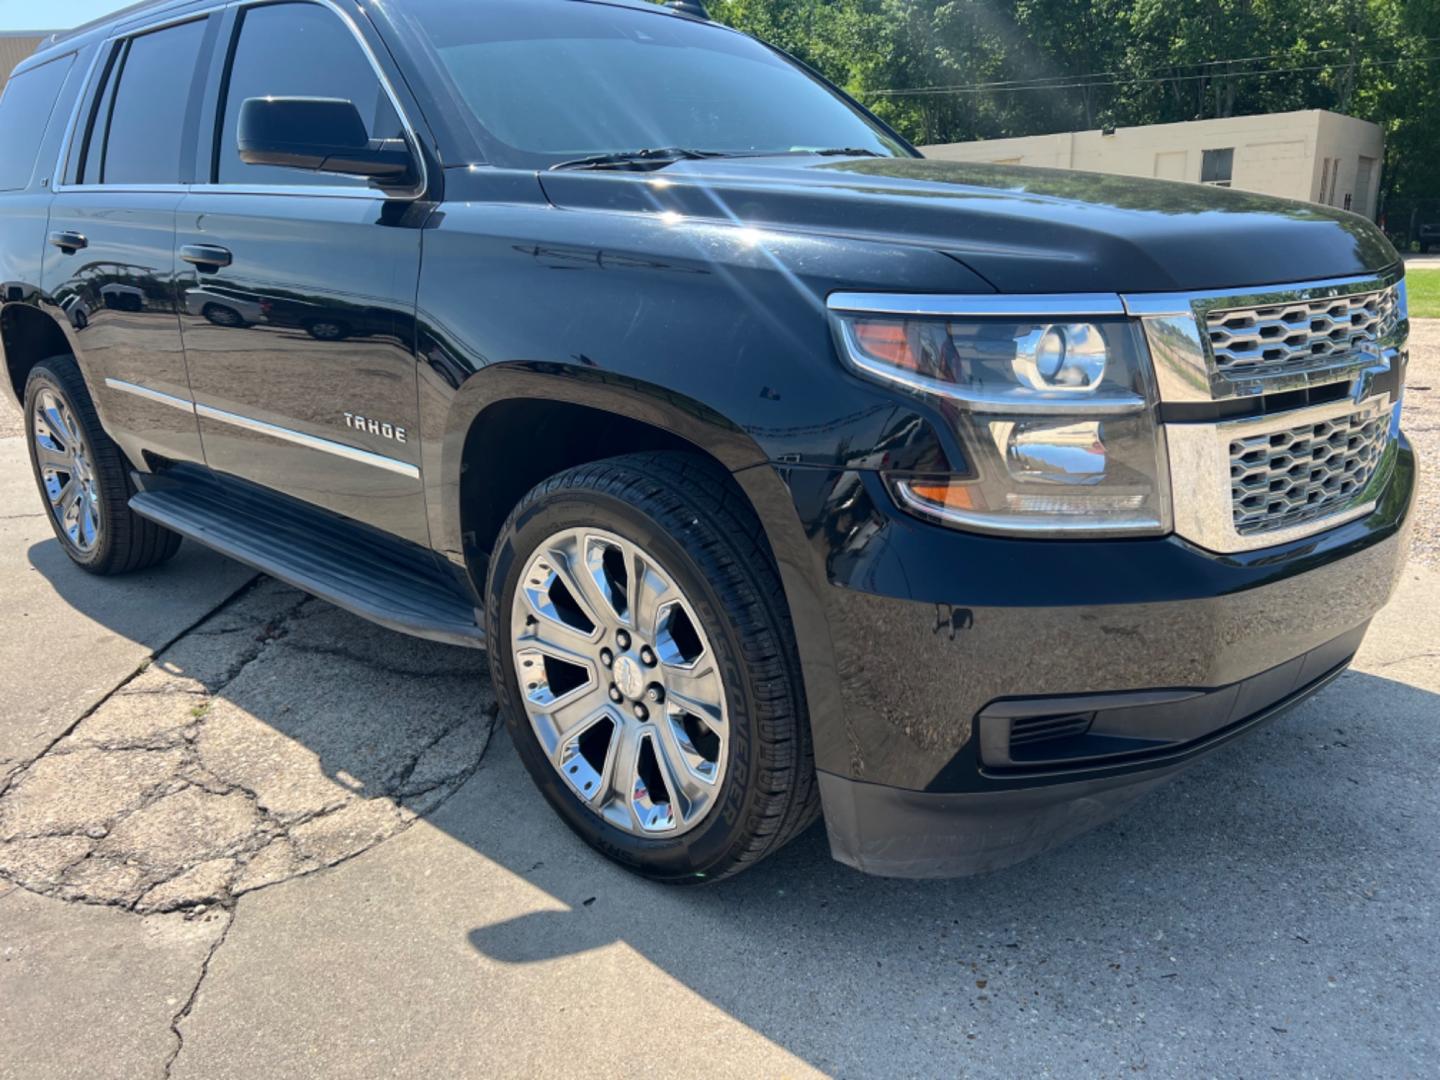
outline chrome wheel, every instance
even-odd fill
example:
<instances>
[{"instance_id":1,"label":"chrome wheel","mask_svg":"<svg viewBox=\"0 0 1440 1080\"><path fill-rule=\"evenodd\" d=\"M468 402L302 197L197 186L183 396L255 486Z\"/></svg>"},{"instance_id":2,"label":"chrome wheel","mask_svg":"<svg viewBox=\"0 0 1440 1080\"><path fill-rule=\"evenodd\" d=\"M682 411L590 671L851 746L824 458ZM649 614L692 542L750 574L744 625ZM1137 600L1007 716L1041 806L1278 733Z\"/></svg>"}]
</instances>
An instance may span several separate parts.
<instances>
[{"instance_id":1,"label":"chrome wheel","mask_svg":"<svg viewBox=\"0 0 1440 1080\"><path fill-rule=\"evenodd\" d=\"M573 529L554 534L536 548L516 589L511 616L511 645L514 667L530 725L550 763L569 788L598 816L629 833L649 837L674 837L697 827L718 801L728 757L729 729L724 690L715 656L694 609L669 572L638 545L599 529Z\"/></svg>"},{"instance_id":2,"label":"chrome wheel","mask_svg":"<svg viewBox=\"0 0 1440 1080\"><path fill-rule=\"evenodd\" d=\"M93 470L91 454L78 420L70 406L59 394L45 388L35 398L33 418L33 441L37 467L52 512L61 529L77 550L88 553L94 549L99 540L101 527L98 484Z\"/></svg>"}]
</instances>

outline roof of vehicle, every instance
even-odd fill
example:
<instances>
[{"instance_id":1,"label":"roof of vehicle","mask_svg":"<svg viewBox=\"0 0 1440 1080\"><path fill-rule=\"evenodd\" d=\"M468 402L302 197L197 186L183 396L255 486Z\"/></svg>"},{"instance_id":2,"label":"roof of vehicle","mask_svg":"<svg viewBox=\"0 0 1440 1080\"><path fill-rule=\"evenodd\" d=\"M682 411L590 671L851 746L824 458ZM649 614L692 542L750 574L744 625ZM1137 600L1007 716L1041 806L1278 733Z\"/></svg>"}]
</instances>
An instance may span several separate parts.
<instances>
[{"instance_id":1,"label":"roof of vehicle","mask_svg":"<svg viewBox=\"0 0 1440 1080\"><path fill-rule=\"evenodd\" d=\"M37 55L63 43L72 42L100 29L140 17L173 11L180 14L188 7L210 6L214 0L140 0L134 3L71 29L53 34L37 51ZM579 0L579 2L595 2L630 8L648 9L663 5L662 0Z\"/></svg>"}]
</instances>

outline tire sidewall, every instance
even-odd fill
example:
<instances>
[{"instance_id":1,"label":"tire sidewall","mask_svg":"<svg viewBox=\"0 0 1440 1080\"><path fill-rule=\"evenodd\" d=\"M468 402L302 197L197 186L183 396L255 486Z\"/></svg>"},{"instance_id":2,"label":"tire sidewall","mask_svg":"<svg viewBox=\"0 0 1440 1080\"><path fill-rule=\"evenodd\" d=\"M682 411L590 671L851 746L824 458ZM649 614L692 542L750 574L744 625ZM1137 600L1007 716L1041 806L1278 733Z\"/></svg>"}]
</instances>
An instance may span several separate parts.
<instances>
[{"instance_id":1,"label":"tire sidewall","mask_svg":"<svg viewBox=\"0 0 1440 1080\"><path fill-rule=\"evenodd\" d=\"M491 562L487 595L487 626L491 631L488 650L493 680L504 720L523 763L551 806L582 839L607 856L650 877L675 881L704 879L710 868L724 865L744 839L748 804L758 779L755 773L756 714L739 637L720 597L683 543L637 506L598 491L572 487L553 491L522 508L503 531ZM729 733L728 759L719 800L697 827L674 838L650 839L632 835L602 819L569 790L545 754L532 729L515 672L511 640L511 613L519 578L541 541L567 528L605 529L637 544L659 560L691 603L713 649L725 691Z\"/></svg>"},{"instance_id":2,"label":"tire sidewall","mask_svg":"<svg viewBox=\"0 0 1440 1080\"><path fill-rule=\"evenodd\" d=\"M110 482L110 477L104 473L88 401L78 401L75 393L52 360L35 365L27 379L24 398L26 443L34 480L47 518L57 539L71 560L85 568L104 566L108 561L115 531L112 527L109 500L105 497L104 486ZM82 550L71 541L54 514L44 483L36 451L35 432L35 403L42 390L48 390L63 399L83 429L91 466L102 494L96 503L96 512L99 524L99 540L90 551Z\"/></svg>"}]
</instances>

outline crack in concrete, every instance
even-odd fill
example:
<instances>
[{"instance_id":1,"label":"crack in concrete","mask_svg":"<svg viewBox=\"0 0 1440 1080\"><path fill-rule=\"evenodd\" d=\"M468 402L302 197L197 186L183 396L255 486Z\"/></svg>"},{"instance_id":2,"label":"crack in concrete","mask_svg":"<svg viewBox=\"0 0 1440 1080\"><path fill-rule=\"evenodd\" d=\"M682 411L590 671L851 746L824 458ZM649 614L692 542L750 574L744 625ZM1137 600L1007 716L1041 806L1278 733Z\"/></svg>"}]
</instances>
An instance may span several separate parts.
<instances>
[{"instance_id":1,"label":"crack in concrete","mask_svg":"<svg viewBox=\"0 0 1440 1080\"><path fill-rule=\"evenodd\" d=\"M471 741L461 730L478 719L471 708L441 720L415 746L391 746L405 755L393 768L372 778L373 792L338 763L314 778L315 762L293 742L276 748L247 734L248 713L231 708L217 721L214 707L246 671L299 624L330 608L302 595L284 607L265 612L267 597L260 597L256 621L208 629L204 622L235 617L232 607L251 591L248 584L192 629L195 638L242 637L244 644L199 693L184 681L195 678L157 653L11 777L0 795L0 826L17 792L25 792L19 820L60 816L65 826L0 831L0 875L39 895L142 912L181 910L203 903L228 903L250 891L332 866L373 848L442 804L476 771L495 724L496 706L488 703L489 725ZM308 656L332 656L404 680L475 677L448 667L386 664L347 649L290 641L283 648ZM87 785L98 768L100 786L118 781L134 786L91 799L73 797L73 788ZM154 754L166 775L152 783L142 780L149 767L114 764ZM174 806L189 792L190 834L177 838ZM147 669L161 677L161 687L127 689ZM238 818L222 801L238 795L249 809ZM122 730L138 721L132 703L137 697L156 704L139 708L139 733ZM43 799L51 792L73 804L54 811ZM265 791L291 805L290 811L271 805ZM376 749L366 743L358 760L370 760ZM350 817L327 828L323 823L347 811ZM130 701L119 713L102 709ZM331 796L323 796L326 781L336 786ZM41 763L75 762L46 770ZM166 700L175 719L167 728ZM221 734L205 737L216 722ZM159 717L159 729L144 730Z\"/></svg>"},{"instance_id":2,"label":"crack in concrete","mask_svg":"<svg viewBox=\"0 0 1440 1080\"><path fill-rule=\"evenodd\" d=\"M175 1040L174 1047L163 1064L162 1074L167 1080L171 1076L174 1064L184 1047L184 1036L180 1029L180 1025L193 1009L202 986L208 974L212 961L227 938L236 918L236 914L233 907L227 910L226 922L201 963L199 972L190 992L180 1010L173 1015L170 1024L170 1030Z\"/></svg>"},{"instance_id":3,"label":"crack in concrete","mask_svg":"<svg viewBox=\"0 0 1440 1080\"><path fill-rule=\"evenodd\" d=\"M284 639L308 622L311 635L327 630L309 620L332 609L308 596L265 614L271 595L260 596L258 619L241 625L206 628L207 623L227 617L257 589L258 577L171 638L29 760L0 763L15 768L0 784L0 896L17 889L65 902L117 908L136 914L186 911L191 918L216 907L226 919L200 966L189 995L169 1023L175 1041L162 1067L167 1078L185 1045L182 1030L245 896L305 875L335 870L394 838L445 804L482 767L498 721L498 705L463 700L456 714L430 704L406 730L419 738L374 746L362 738L323 767L325 741L311 751L291 730L245 711L267 701L266 681L294 674L288 652L344 660L398 680L476 679L483 687L485 676L451 666L386 663L350 649ZM157 664L178 643L189 639L249 639L232 657L223 643L214 675L191 672L185 655ZM269 654L281 664L229 693L251 666ZM355 762L381 766L392 753L391 766L365 779ZM252 733L257 725L286 738L275 746ZM162 685L131 687L148 670ZM334 723L345 723L343 707L331 705ZM288 712L291 704L281 697L276 718ZM336 680L342 688L356 682L353 674ZM152 769L165 773L153 782L145 775Z\"/></svg>"},{"instance_id":4,"label":"crack in concrete","mask_svg":"<svg viewBox=\"0 0 1440 1080\"><path fill-rule=\"evenodd\" d=\"M473 677L470 673L462 671L457 672L453 666L417 669L394 665L338 647L292 644L291 648L302 654L340 659L403 678L433 678L468 679Z\"/></svg>"},{"instance_id":5,"label":"crack in concrete","mask_svg":"<svg viewBox=\"0 0 1440 1080\"><path fill-rule=\"evenodd\" d=\"M227 913L226 923L204 959L196 980L186 1001L171 1020L170 1029L175 1039L175 1046L164 1063L162 1073L166 1080L172 1075L174 1065L184 1048L184 1036L180 1025L191 1015L214 958L225 943L238 915L238 907L244 897L284 883L292 878L287 878L260 885L242 895L233 896L228 903L221 902ZM482 768L499 721L498 706L493 706L486 711L487 723L484 743L479 755L446 796L429 809L433 812L454 796L465 782ZM333 873L351 861L409 830L422 816L417 815L395 832L314 871L318 874ZM445 736L441 736L432 741L432 746ZM423 754L416 757L417 763Z\"/></svg>"},{"instance_id":6,"label":"crack in concrete","mask_svg":"<svg viewBox=\"0 0 1440 1080\"><path fill-rule=\"evenodd\" d=\"M1413 660L1440 657L1440 652L1432 651L1427 651L1408 655L1388 661L1382 662L1378 666L1384 668L1397 665L1408 662Z\"/></svg>"},{"instance_id":7,"label":"crack in concrete","mask_svg":"<svg viewBox=\"0 0 1440 1080\"><path fill-rule=\"evenodd\" d=\"M121 691L127 685L147 670L155 658L203 623L235 603L258 584L261 578L257 575L238 588L211 610L198 617L160 645L118 684L78 717L55 737L37 754L21 764L19 768L0 782L0 798L4 797L36 762L43 758L59 743L71 734Z\"/></svg>"}]
</instances>

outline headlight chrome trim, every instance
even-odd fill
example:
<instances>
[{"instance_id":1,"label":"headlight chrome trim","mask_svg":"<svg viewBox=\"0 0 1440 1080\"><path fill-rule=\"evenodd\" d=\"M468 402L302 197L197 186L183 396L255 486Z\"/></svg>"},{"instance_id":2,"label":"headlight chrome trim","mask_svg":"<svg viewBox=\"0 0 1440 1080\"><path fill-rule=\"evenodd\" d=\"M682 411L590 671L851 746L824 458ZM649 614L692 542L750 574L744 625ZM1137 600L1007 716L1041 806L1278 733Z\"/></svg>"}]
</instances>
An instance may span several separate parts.
<instances>
[{"instance_id":1,"label":"headlight chrome trim","mask_svg":"<svg viewBox=\"0 0 1440 1080\"><path fill-rule=\"evenodd\" d=\"M1122 297L1116 293L1037 294L937 294L838 292L827 296L827 307L831 312L890 316L941 317L1011 317L1047 319L1069 316L1081 317L1122 316L1127 314Z\"/></svg>"},{"instance_id":2,"label":"headlight chrome trim","mask_svg":"<svg viewBox=\"0 0 1440 1080\"><path fill-rule=\"evenodd\" d=\"M973 410L1002 415L1023 415L1027 416L1068 415L1121 416L1143 412L1152 406L1142 397L1135 395L1088 399L1070 393L1056 392L1042 397L1034 390L1017 390L1014 394L982 393L867 359L866 351L856 337L852 323L844 317L832 319L844 361L870 377L924 394L958 402ZM849 311L837 311L837 315L880 314L872 311ZM1032 317L1034 312L1017 313L1018 317Z\"/></svg>"}]
</instances>

